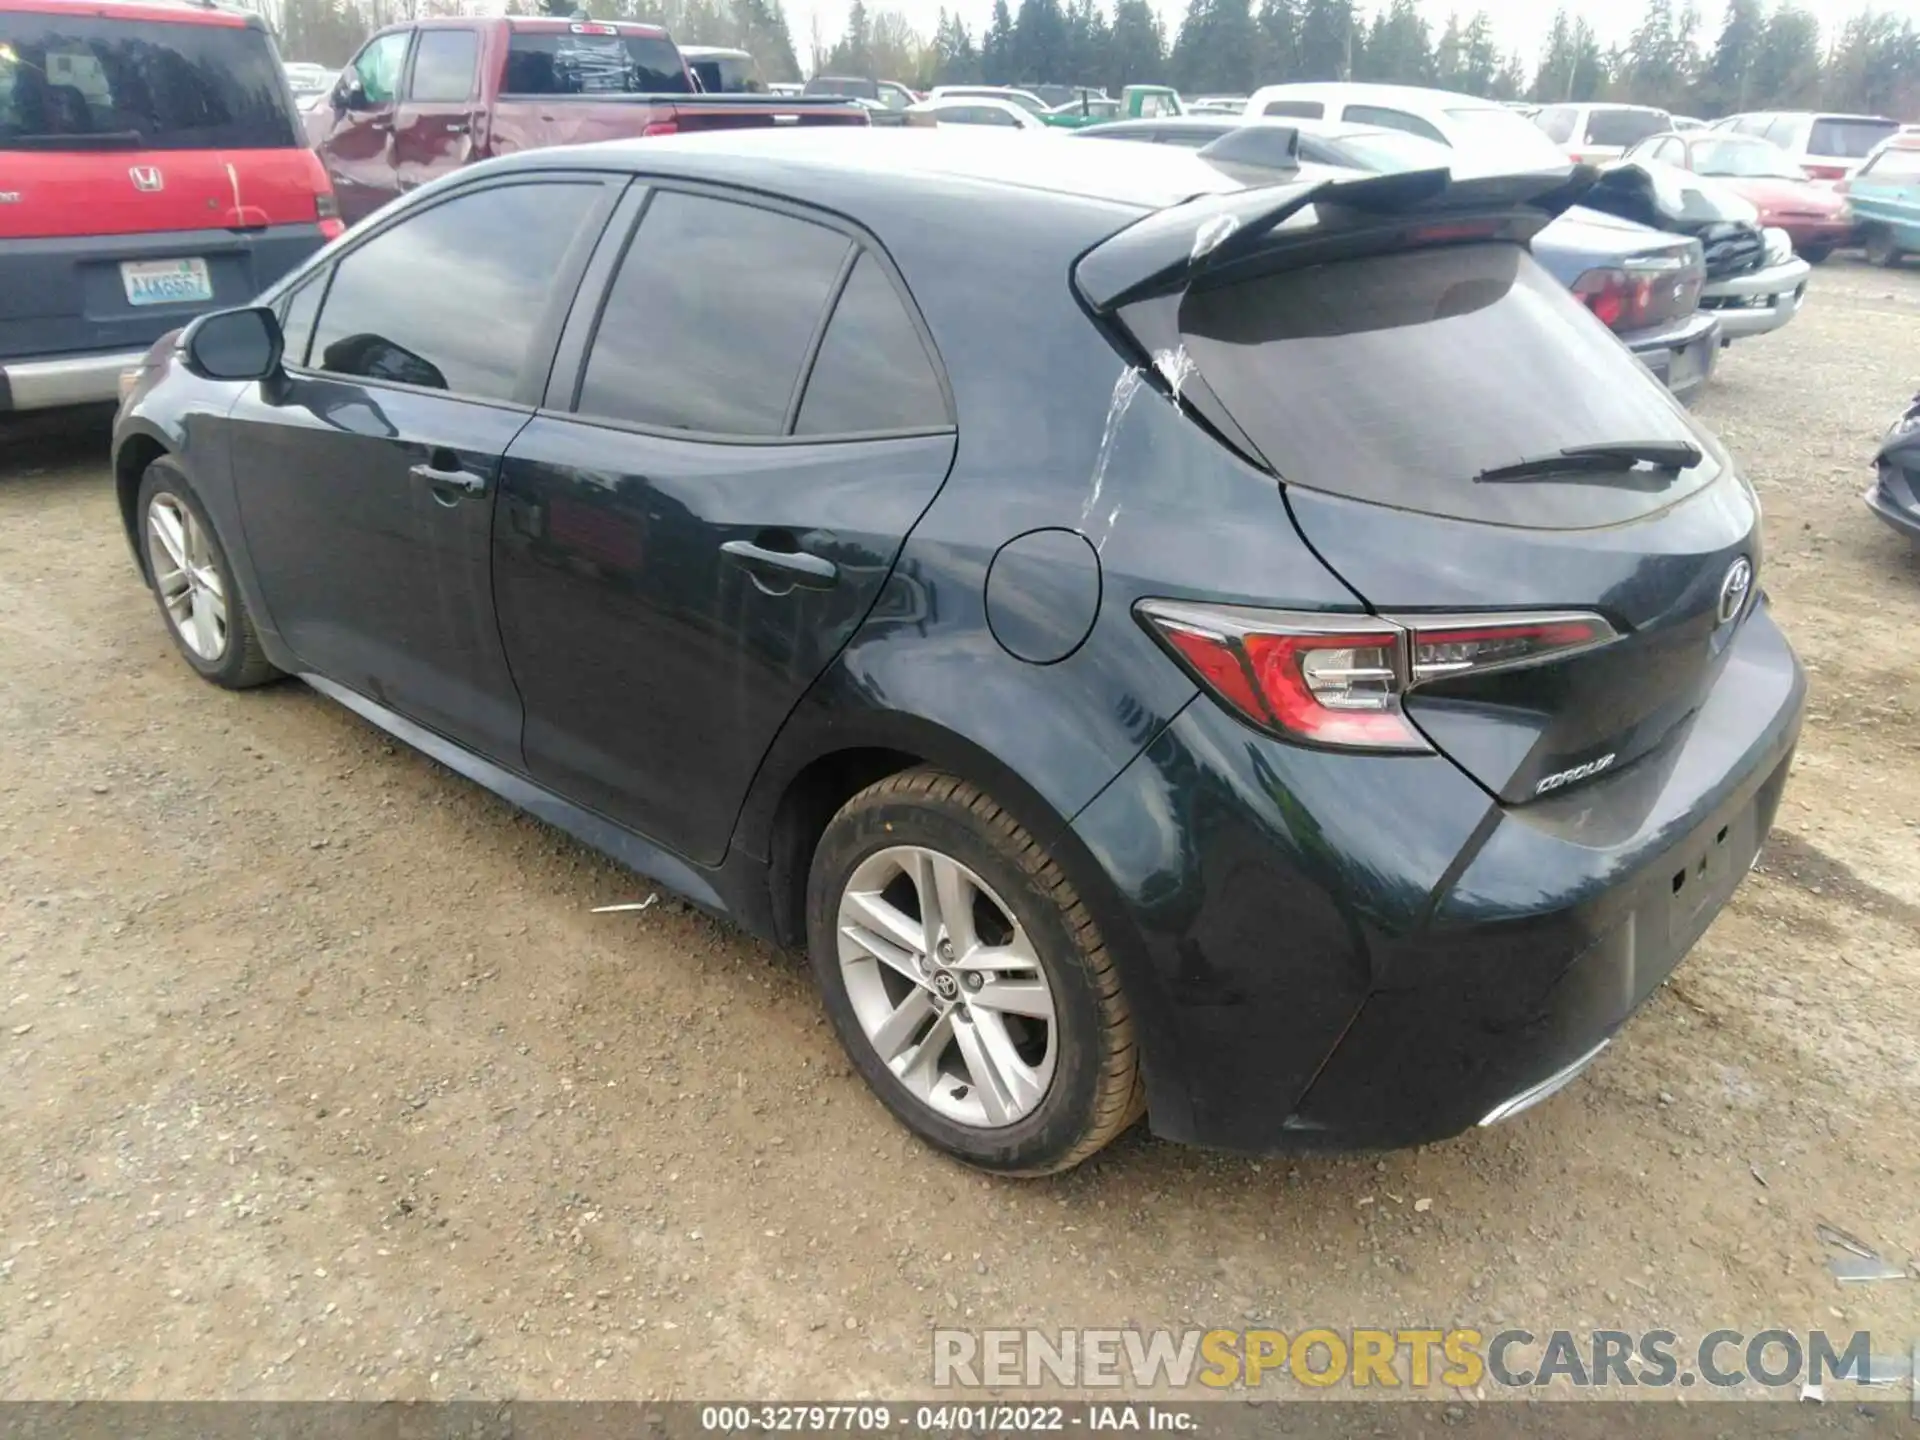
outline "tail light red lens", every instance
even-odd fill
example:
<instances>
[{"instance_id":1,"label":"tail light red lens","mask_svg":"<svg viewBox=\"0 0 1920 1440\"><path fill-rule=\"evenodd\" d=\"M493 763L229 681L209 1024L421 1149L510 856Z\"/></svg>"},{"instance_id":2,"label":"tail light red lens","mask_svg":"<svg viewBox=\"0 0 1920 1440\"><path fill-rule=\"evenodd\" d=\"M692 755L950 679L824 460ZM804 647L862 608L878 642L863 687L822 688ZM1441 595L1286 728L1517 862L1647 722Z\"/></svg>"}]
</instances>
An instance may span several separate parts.
<instances>
[{"instance_id":1,"label":"tail light red lens","mask_svg":"<svg viewBox=\"0 0 1920 1440\"><path fill-rule=\"evenodd\" d=\"M344 233L345 226L334 194L330 189L315 196L316 217L320 231L324 239L331 240Z\"/></svg>"},{"instance_id":2,"label":"tail light red lens","mask_svg":"<svg viewBox=\"0 0 1920 1440\"><path fill-rule=\"evenodd\" d=\"M1850 174L1849 167L1808 163L1802 167L1807 176L1811 179L1822 181L1844 181Z\"/></svg>"},{"instance_id":3,"label":"tail light red lens","mask_svg":"<svg viewBox=\"0 0 1920 1440\"><path fill-rule=\"evenodd\" d=\"M1671 286L1685 271L1686 261L1669 257L1649 257L1629 262L1626 266L1597 268L1579 276L1571 291L1610 329L1624 334L1650 325L1662 286Z\"/></svg>"},{"instance_id":4,"label":"tail light red lens","mask_svg":"<svg viewBox=\"0 0 1920 1440\"><path fill-rule=\"evenodd\" d=\"M678 125L675 119L649 122L643 129L642 134L643 138L671 135L678 133Z\"/></svg>"},{"instance_id":5,"label":"tail light red lens","mask_svg":"<svg viewBox=\"0 0 1920 1440\"><path fill-rule=\"evenodd\" d=\"M1151 632L1217 701L1257 728L1306 745L1378 751L1425 752L1432 748L1402 710L1403 696L1422 684L1465 674L1544 663L1614 639L1617 632L1601 617L1584 613L1380 618L1365 616L1317 615L1165 601L1141 601L1136 610Z\"/></svg>"}]
</instances>

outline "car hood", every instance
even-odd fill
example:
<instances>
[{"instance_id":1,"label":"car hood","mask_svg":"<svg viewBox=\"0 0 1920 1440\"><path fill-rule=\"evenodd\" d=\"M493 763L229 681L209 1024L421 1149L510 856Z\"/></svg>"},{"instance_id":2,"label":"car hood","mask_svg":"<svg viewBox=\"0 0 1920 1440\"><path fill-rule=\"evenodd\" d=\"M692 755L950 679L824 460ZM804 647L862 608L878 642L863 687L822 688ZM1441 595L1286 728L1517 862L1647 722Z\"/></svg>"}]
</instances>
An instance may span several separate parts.
<instances>
[{"instance_id":1,"label":"car hood","mask_svg":"<svg viewBox=\"0 0 1920 1440\"><path fill-rule=\"evenodd\" d=\"M1765 215L1777 212L1799 212L1823 215L1839 215L1847 208L1844 198L1830 189L1805 181L1786 178L1760 177L1752 178L1712 177L1715 183L1737 194Z\"/></svg>"}]
</instances>

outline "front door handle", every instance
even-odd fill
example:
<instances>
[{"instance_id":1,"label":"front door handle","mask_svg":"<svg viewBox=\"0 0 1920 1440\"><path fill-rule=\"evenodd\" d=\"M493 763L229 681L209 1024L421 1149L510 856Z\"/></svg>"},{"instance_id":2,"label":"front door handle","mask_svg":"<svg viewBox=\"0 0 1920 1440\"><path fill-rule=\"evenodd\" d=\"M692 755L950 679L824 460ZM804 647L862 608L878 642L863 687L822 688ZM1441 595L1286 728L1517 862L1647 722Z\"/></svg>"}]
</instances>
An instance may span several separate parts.
<instances>
[{"instance_id":1,"label":"front door handle","mask_svg":"<svg viewBox=\"0 0 1920 1440\"><path fill-rule=\"evenodd\" d=\"M456 503L459 498L485 496L489 487L488 477L460 467L456 458L448 452L437 452L428 462L414 465L409 470L410 476L431 486L437 499L449 504Z\"/></svg>"},{"instance_id":2,"label":"front door handle","mask_svg":"<svg viewBox=\"0 0 1920 1440\"><path fill-rule=\"evenodd\" d=\"M470 123L466 121L449 121L446 125L446 131L451 134L467 134L470 129Z\"/></svg>"},{"instance_id":3,"label":"front door handle","mask_svg":"<svg viewBox=\"0 0 1920 1440\"><path fill-rule=\"evenodd\" d=\"M764 591L778 587L778 594L794 588L827 589L835 586L839 577L838 567L831 561L805 552L770 549L747 540L736 539L722 543L721 552L747 570Z\"/></svg>"}]
</instances>

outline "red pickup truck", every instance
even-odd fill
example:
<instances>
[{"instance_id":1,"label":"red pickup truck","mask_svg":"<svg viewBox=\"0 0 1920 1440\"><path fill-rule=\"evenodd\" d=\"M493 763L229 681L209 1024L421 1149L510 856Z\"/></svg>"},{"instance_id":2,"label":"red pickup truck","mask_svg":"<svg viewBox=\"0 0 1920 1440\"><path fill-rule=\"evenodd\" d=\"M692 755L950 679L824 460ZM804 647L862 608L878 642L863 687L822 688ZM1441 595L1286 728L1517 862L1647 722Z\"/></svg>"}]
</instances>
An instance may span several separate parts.
<instances>
[{"instance_id":1,"label":"red pickup truck","mask_svg":"<svg viewBox=\"0 0 1920 1440\"><path fill-rule=\"evenodd\" d=\"M388 27L371 37L345 69L331 95L305 114L307 137L326 167L346 222L355 222L402 193L460 166L501 154L550 146L698 130L784 124L868 124L866 113L845 100L701 93L682 56L665 29L639 24L517 16L428 18Z\"/></svg>"}]
</instances>

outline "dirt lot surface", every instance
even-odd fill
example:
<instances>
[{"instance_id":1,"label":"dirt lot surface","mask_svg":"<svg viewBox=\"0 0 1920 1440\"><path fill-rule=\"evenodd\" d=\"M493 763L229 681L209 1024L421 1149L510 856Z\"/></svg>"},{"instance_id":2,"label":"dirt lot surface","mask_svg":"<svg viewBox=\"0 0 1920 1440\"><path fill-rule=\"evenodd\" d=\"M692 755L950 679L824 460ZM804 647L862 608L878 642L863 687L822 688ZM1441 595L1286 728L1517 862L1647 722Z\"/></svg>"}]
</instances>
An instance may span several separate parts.
<instances>
[{"instance_id":1,"label":"dirt lot surface","mask_svg":"<svg viewBox=\"0 0 1920 1440\"><path fill-rule=\"evenodd\" d=\"M120 536L98 420L1 431L0 438L0 1391L5 1397L900 1396L928 1393L932 1325L1500 1325L1668 1328L1875 1327L1894 1347L1920 1331L1920 1282L1838 1287L1814 1229L1827 1220L1901 1258L1920 1252L1920 650L1920 558L1861 506L1874 441L1919 384L1920 273L1888 274L1842 260L1818 272L1809 308L1786 333L1732 350L1699 410L1744 460L1766 506L1766 585L1813 675L1812 711L1773 843L1728 914L1586 1078L1509 1126L1387 1158L1250 1160L1180 1150L1135 1132L1076 1175L1037 1184L984 1180L910 1142L843 1063L801 966L673 903L623 917L588 912L651 890L296 684L235 696L196 681L174 655Z\"/></svg>"}]
</instances>

